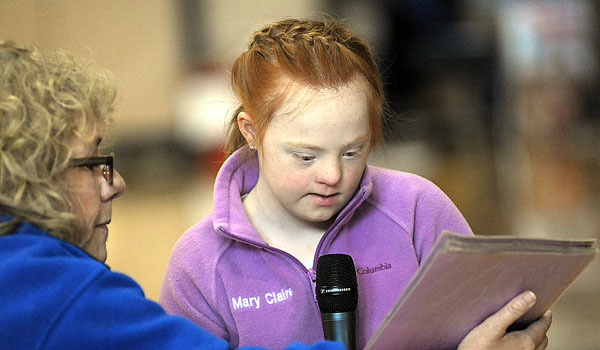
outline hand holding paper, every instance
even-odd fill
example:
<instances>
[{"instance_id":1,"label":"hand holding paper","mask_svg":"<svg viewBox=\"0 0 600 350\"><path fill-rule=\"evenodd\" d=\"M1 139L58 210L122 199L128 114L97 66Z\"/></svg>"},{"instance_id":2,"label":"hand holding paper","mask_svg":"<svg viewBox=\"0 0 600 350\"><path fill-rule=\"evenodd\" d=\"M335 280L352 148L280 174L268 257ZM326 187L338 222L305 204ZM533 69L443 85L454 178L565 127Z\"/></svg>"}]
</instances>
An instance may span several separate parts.
<instances>
[{"instance_id":1,"label":"hand holding paper","mask_svg":"<svg viewBox=\"0 0 600 350\"><path fill-rule=\"evenodd\" d=\"M534 305L536 300L535 295L531 292L525 292L514 298L496 313L492 315L470 332L459 345L458 350L511 350L516 349L541 350L546 349L548 342L546 334L551 324L552 319L551 312L547 311L541 318L529 325L526 329L507 333L506 329L527 312Z\"/></svg>"},{"instance_id":2,"label":"hand holding paper","mask_svg":"<svg viewBox=\"0 0 600 350\"><path fill-rule=\"evenodd\" d=\"M552 317L545 313L599 253L594 240L564 240L528 238L509 236L467 236L446 231L441 234L430 252L367 345L366 350L408 349L431 350L449 350L461 345L461 350L472 349L525 349L529 345L537 345L529 349L545 349L545 336ZM527 302L528 295L523 291L532 291L535 295L534 301ZM506 332L510 325L512 332Z\"/></svg>"}]
</instances>

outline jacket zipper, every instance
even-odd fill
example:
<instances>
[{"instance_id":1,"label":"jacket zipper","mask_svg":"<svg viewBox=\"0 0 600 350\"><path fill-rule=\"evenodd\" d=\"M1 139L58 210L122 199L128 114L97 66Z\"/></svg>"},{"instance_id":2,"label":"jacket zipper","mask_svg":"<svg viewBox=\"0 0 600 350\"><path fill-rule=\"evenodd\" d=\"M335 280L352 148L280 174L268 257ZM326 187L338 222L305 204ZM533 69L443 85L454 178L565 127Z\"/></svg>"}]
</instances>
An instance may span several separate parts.
<instances>
[{"instance_id":1,"label":"jacket zipper","mask_svg":"<svg viewBox=\"0 0 600 350\"><path fill-rule=\"evenodd\" d=\"M326 230L318 244L313 259L313 267L309 269L300 261L294 256L280 249L269 246L265 244L261 244L250 240L244 239L234 235L221 226L219 226L219 230L225 235L235 240L240 241L259 248L272 251L277 252L292 259L304 269L305 273L308 278L311 285L311 289L313 294L313 299L317 304L316 293L316 271L315 269L317 261L317 257L321 255L320 253L323 245L332 231L336 228L340 221L346 216L349 211L353 210L356 206L363 198L366 192L365 188L361 188L360 192L340 214L337 219L328 230Z\"/></svg>"},{"instance_id":2,"label":"jacket zipper","mask_svg":"<svg viewBox=\"0 0 600 350\"><path fill-rule=\"evenodd\" d=\"M361 202L365 195L367 189L361 188L359 194L355 197L353 199L349 205L345 207L338 217L338 218L332 225L324 234L322 238L319 242L316 249L313 264L316 267L317 259L321 254L322 247L324 243L327 239L330 234L337 226L343 219L347 214L349 212L355 208L359 202Z\"/></svg>"}]
</instances>

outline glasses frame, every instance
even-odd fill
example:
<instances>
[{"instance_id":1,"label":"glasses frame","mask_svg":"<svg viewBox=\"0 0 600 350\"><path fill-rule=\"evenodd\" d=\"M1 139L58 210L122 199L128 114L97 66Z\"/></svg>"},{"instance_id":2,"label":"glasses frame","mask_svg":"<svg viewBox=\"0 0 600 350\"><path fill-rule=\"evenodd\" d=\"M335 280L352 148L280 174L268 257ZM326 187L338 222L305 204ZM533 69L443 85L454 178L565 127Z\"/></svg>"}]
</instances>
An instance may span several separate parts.
<instances>
[{"instance_id":1,"label":"glasses frame","mask_svg":"<svg viewBox=\"0 0 600 350\"><path fill-rule=\"evenodd\" d=\"M109 155L107 156L85 157L79 158L75 158L71 159L70 164L71 167L92 167L100 165L103 165L102 171L102 175L109 185L113 185L114 166L113 165L113 155Z\"/></svg>"}]
</instances>

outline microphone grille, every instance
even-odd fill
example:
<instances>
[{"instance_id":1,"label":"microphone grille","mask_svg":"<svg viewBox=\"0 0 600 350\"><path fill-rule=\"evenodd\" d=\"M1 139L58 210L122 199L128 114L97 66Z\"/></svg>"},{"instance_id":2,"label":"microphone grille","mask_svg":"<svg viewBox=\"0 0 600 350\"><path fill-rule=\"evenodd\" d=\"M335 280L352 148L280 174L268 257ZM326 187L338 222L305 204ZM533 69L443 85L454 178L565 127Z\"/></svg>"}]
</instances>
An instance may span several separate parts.
<instances>
[{"instance_id":1,"label":"microphone grille","mask_svg":"<svg viewBox=\"0 0 600 350\"><path fill-rule=\"evenodd\" d=\"M316 296L320 311L325 313L340 312L346 312L355 310L358 302L358 287L356 277L355 267L351 256L344 254L327 254L319 257L316 269Z\"/></svg>"}]
</instances>

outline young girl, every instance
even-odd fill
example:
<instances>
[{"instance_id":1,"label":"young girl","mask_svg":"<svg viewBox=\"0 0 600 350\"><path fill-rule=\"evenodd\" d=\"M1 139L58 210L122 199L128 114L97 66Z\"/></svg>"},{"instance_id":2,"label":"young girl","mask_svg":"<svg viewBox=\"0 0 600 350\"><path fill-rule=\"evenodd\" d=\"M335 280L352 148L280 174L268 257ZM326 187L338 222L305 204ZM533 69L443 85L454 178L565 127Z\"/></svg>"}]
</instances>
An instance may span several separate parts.
<instances>
[{"instance_id":1,"label":"young girl","mask_svg":"<svg viewBox=\"0 0 600 350\"><path fill-rule=\"evenodd\" d=\"M242 103L232 118L228 150L232 153L220 169L215 182L213 212L185 233L174 247L163 285L160 300L166 311L182 315L229 341L232 346L253 345L280 348L292 340L311 342L324 338L319 309L315 299L315 268L318 257L324 254L341 253L351 255L355 263L359 288L357 316L357 348L364 347L443 229L472 235L470 227L456 207L442 191L428 180L412 174L369 166L365 163L370 151L382 141L381 118L383 96L376 65L368 44L337 22L287 19L267 26L257 32L248 48L232 65L232 88ZM542 341L546 332L539 330L539 335Z\"/></svg>"}]
</instances>

